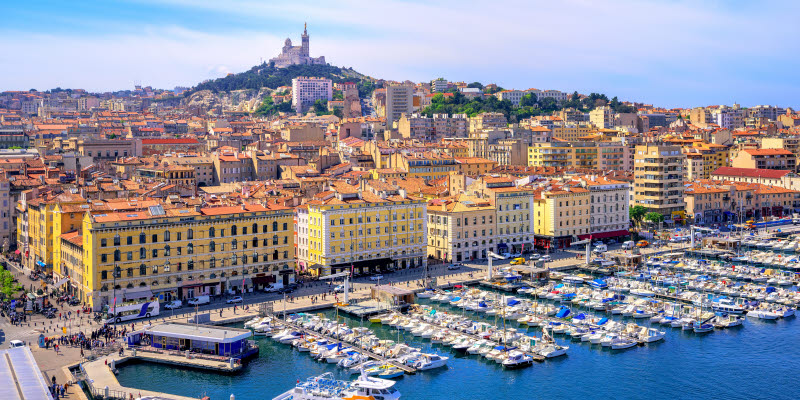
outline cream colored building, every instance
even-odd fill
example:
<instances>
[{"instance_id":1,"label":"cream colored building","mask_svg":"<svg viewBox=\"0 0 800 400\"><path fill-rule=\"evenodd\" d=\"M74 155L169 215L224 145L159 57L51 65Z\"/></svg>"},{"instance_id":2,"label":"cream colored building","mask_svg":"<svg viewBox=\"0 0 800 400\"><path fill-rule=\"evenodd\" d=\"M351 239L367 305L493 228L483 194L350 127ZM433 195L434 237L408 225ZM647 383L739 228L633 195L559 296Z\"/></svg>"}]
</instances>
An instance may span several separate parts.
<instances>
[{"instance_id":1,"label":"cream colored building","mask_svg":"<svg viewBox=\"0 0 800 400\"><path fill-rule=\"evenodd\" d=\"M429 257L450 262L458 262L482 259L487 259L487 251L494 251L496 226L495 219L496 212L494 206L488 199L471 195L463 194L453 199L432 200L428 206L428 242L427 253Z\"/></svg>"},{"instance_id":2,"label":"cream colored building","mask_svg":"<svg viewBox=\"0 0 800 400\"><path fill-rule=\"evenodd\" d=\"M664 145L636 145L634 159L634 205L641 205L647 208L648 212L657 212L663 214L667 220L684 218L685 205L684 201L683 170L685 162L685 154L683 154L680 146Z\"/></svg>"}]
</instances>

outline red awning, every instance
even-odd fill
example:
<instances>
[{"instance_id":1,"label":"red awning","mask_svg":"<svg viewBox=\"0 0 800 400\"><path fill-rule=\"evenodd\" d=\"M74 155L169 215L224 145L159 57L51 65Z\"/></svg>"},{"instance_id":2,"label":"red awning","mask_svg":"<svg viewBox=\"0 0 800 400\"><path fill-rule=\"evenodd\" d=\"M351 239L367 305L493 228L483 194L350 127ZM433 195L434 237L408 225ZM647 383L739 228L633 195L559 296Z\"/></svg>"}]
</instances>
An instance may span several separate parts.
<instances>
[{"instance_id":1,"label":"red awning","mask_svg":"<svg viewBox=\"0 0 800 400\"><path fill-rule=\"evenodd\" d=\"M616 237L628 235L630 234L628 230L617 230L619 231L602 232L600 233L580 235L577 237L581 240L587 239L591 236L592 239L600 239Z\"/></svg>"}]
</instances>

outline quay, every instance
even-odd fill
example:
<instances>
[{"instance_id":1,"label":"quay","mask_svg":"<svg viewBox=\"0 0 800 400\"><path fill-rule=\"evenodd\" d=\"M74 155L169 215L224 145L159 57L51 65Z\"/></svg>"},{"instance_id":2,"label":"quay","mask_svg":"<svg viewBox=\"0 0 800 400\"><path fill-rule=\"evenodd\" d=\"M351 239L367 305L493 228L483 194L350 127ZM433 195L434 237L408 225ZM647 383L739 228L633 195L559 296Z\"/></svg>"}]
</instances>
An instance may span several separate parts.
<instances>
[{"instance_id":1,"label":"quay","mask_svg":"<svg viewBox=\"0 0 800 400\"><path fill-rule=\"evenodd\" d=\"M115 375L114 368L121 363L137 358L131 355L125 355L121 356L113 354L93 361L81 364L80 368L90 393L94 396L99 396L117 398L128 398L130 394L139 397L150 397L158 399L171 400L196 400L198 399L188 397L126 387L120 385Z\"/></svg>"},{"instance_id":2,"label":"quay","mask_svg":"<svg viewBox=\"0 0 800 400\"><path fill-rule=\"evenodd\" d=\"M307 329L299 325L285 321L284 320L283 324L295 330L301 332L307 335L318 336L325 338L332 344L336 343L340 343L358 347L360 352L367 355L371 358L375 360L391 364L409 374L416 374L416 369L386 358L377 354L361 348L355 344L344 341L345 340L336 339L332 337L312 330Z\"/></svg>"}]
</instances>

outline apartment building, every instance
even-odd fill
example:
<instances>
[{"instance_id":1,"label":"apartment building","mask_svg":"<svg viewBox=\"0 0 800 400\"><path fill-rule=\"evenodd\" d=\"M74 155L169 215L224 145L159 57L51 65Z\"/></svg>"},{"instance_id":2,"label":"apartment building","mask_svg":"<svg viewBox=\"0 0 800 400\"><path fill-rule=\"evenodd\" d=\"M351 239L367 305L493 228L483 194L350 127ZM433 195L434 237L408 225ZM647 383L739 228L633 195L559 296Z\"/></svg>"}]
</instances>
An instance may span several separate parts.
<instances>
[{"instance_id":1,"label":"apartment building","mask_svg":"<svg viewBox=\"0 0 800 400\"><path fill-rule=\"evenodd\" d=\"M386 93L385 97L386 109L385 115L387 124L387 128L392 128L394 122L399 120L403 114L411 114L413 111L413 104L414 86L410 84L392 84L386 87Z\"/></svg>"},{"instance_id":2,"label":"apartment building","mask_svg":"<svg viewBox=\"0 0 800 400\"><path fill-rule=\"evenodd\" d=\"M546 249L560 249L567 248L574 239L584 235L590 234L590 215L591 203L589 190L577 184L567 184L560 182L554 182L537 188L533 193L533 217L536 221L535 230L535 244L537 248Z\"/></svg>"},{"instance_id":3,"label":"apartment building","mask_svg":"<svg viewBox=\"0 0 800 400\"><path fill-rule=\"evenodd\" d=\"M770 169L797 171L797 157L792 151L781 148L764 148L760 149L745 149L739 152L736 157L732 160L730 166L737 168Z\"/></svg>"},{"instance_id":4,"label":"apartment building","mask_svg":"<svg viewBox=\"0 0 800 400\"><path fill-rule=\"evenodd\" d=\"M318 77L297 77L292 80L292 105L297 113L304 113L318 100L322 100L326 103L331 100L333 95L332 86L332 82L330 79Z\"/></svg>"},{"instance_id":5,"label":"apartment building","mask_svg":"<svg viewBox=\"0 0 800 400\"><path fill-rule=\"evenodd\" d=\"M634 163L634 205L642 205L650 212L657 212L663 214L667 220L683 220L685 209L683 183L683 170L685 163L685 157L680 146L666 145L648 145L635 146Z\"/></svg>"},{"instance_id":6,"label":"apartment building","mask_svg":"<svg viewBox=\"0 0 800 400\"><path fill-rule=\"evenodd\" d=\"M469 118L469 131L472 132L490 129L500 129L508 127L508 123L504 114L497 112L485 112Z\"/></svg>"},{"instance_id":7,"label":"apartment building","mask_svg":"<svg viewBox=\"0 0 800 400\"><path fill-rule=\"evenodd\" d=\"M179 299L202 295L249 292L275 282L292 283L295 275L293 216L291 209L274 205L244 205L203 208L164 209L159 205L151 206L145 211L112 212L104 214L85 214L82 223L82 256L83 271L55 271L59 277L82 275L83 280L77 283L80 299L99 312L104 305L127 300L155 296L162 300Z\"/></svg>"},{"instance_id":8,"label":"apartment building","mask_svg":"<svg viewBox=\"0 0 800 400\"><path fill-rule=\"evenodd\" d=\"M479 178L467 187L467 192L472 193L489 200L495 206L496 218L496 233L495 238L497 252L519 252L532 250L534 219L530 217L533 206L533 189L526 187L517 187L513 178L488 175Z\"/></svg>"},{"instance_id":9,"label":"apartment building","mask_svg":"<svg viewBox=\"0 0 800 400\"><path fill-rule=\"evenodd\" d=\"M357 187L342 183L333 184L331 191L320 193L316 199L307 203L308 211L308 257L301 256L301 262L309 264L307 268L312 275L324 276L345 271L364 272L377 272L423 266L427 263L425 238L427 214L424 199L407 195L405 191L385 182L361 180Z\"/></svg>"},{"instance_id":10,"label":"apartment building","mask_svg":"<svg viewBox=\"0 0 800 400\"><path fill-rule=\"evenodd\" d=\"M496 142L498 143L489 144L487 158L494 161L498 165L527 165L528 143L522 139L501 139Z\"/></svg>"},{"instance_id":11,"label":"apartment building","mask_svg":"<svg viewBox=\"0 0 800 400\"><path fill-rule=\"evenodd\" d=\"M759 220L766 217L780 217L800 211L800 191L765 184L737 182L726 180L699 180L687 184L685 191L686 210L687 216L692 218L694 223L700 225L714 225L736 223L742 223L751 219Z\"/></svg>"},{"instance_id":12,"label":"apartment building","mask_svg":"<svg viewBox=\"0 0 800 400\"><path fill-rule=\"evenodd\" d=\"M704 179L708 179L712 173L719 168L729 166L730 164L730 155L729 148L725 146L708 143L699 143L695 142L688 146L684 146L683 151L686 156L685 180Z\"/></svg>"},{"instance_id":13,"label":"apartment building","mask_svg":"<svg viewBox=\"0 0 800 400\"><path fill-rule=\"evenodd\" d=\"M439 199L431 201L427 207L428 218L427 239L427 253L428 257L449 262L459 262L486 259L489 251L494 251L496 226L495 221L496 211L494 205L486 198L466 194L462 194L452 199Z\"/></svg>"},{"instance_id":14,"label":"apartment building","mask_svg":"<svg viewBox=\"0 0 800 400\"><path fill-rule=\"evenodd\" d=\"M609 106L602 106L595 108L589 112L589 121L596 127L600 129L610 129L614 127L615 123L615 117L613 109Z\"/></svg>"},{"instance_id":15,"label":"apartment building","mask_svg":"<svg viewBox=\"0 0 800 400\"><path fill-rule=\"evenodd\" d=\"M445 153L425 152L408 152L406 153L394 153L391 157L391 164L395 167L407 171L409 177L415 177L427 180L443 178L448 176L450 172L459 171L460 167L455 158Z\"/></svg>"},{"instance_id":16,"label":"apartment building","mask_svg":"<svg viewBox=\"0 0 800 400\"><path fill-rule=\"evenodd\" d=\"M528 166L537 166L567 168L584 168L593 169L598 167L598 147L596 143L592 142L547 142L545 143L535 143L528 147Z\"/></svg>"},{"instance_id":17,"label":"apartment building","mask_svg":"<svg viewBox=\"0 0 800 400\"><path fill-rule=\"evenodd\" d=\"M628 231L630 218L629 213L630 183L616 180L603 176L589 175L580 177L578 181L589 191L590 201L590 224L589 233L593 239L599 239L621 237L628 235ZM579 239L589 238L589 235L578 235Z\"/></svg>"}]
</instances>

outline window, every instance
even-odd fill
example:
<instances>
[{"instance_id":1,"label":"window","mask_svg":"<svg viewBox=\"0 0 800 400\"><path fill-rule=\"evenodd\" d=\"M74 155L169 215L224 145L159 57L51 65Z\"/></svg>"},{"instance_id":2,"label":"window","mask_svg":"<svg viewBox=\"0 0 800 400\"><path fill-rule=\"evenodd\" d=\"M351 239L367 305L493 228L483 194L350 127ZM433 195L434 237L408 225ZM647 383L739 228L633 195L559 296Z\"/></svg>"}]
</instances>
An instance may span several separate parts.
<instances>
[{"instance_id":1,"label":"window","mask_svg":"<svg viewBox=\"0 0 800 400\"><path fill-rule=\"evenodd\" d=\"M276 245L278 245L279 242L277 241L279 240L277 235L274 235L273 238L273 243L271 244Z\"/></svg>"},{"instance_id":2,"label":"window","mask_svg":"<svg viewBox=\"0 0 800 400\"><path fill-rule=\"evenodd\" d=\"M242 228L242 234L245 235L247 234L247 227L245 226L243 227Z\"/></svg>"},{"instance_id":3,"label":"window","mask_svg":"<svg viewBox=\"0 0 800 400\"><path fill-rule=\"evenodd\" d=\"M284 236L283 239L283 244L288 244L288 236Z\"/></svg>"},{"instance_id":4,"label":"window","mask_svg":"<svg viewBox=\"0 0 800 400\"><path fill-rule=\"evenodd\" d=\"M278 249L277 251L276 249L273 253L273 260L277 260L279 255Z\"/></svg>"},{"instance_id":5,"label":"window","mask_svg":"<svg viewBox=\"0 0 800 400\"><path fill-rule=\"evenodd\" d=\"M258 232L258 225L255 223L253 223L252 226L252 233L255 234Z\"/></svg>"},{"instance_id":6,"label":"window","mask_svg":"<svg viewBox=\"0 0 800 400\"><path fill-rule=\"evenodd\" d=\"M214 241L211 241L209 244L209 251L211 252L215 252L216 250L216 245Z\"/></svg>"},{"instance_id":7,"label":"window","mask_svg":"<svg viewBox=\"0 0 800 400\"><path fill-rule=\"evenodd\" d=\"M156 243L158 241L157 234L152 234L151 241L151 243Z\"/></svg>"},{"instance_id":8,"label":"window","mask_svg":"<svg viewBox=\"0 0 800 400\"><path fill-rule=\"evenodd\" d=\"M127 252L127 259L128 261L132 261L133 259L133 253L134 252L131 251Z\"/></svg>"},{"instance_id":9,"label":"window","mask_svg":"<svg viewBox=\"0 0 800 400\"><path fill-rule=\"evenodd\" d=\"M189 228L187 232L187 239L190 240L194 239L193 234L193 229Z\"/></svg>"},{"instance_id":10,"label":"window","mask_svg":"<svg viewBox=\"0 0 800 400\"><path fill-rule=\"evenodd\" d=\"M102 240L101 238L101 244L100 242L101 247L107 247L107 239L103 238Z\"/></svg>"},{"instance_id":11,"label":"window","mask_svg":"<svg viewBox=\"0 0 800 400\"><path fill-rule=\"evenodd\" d=\"M129 277L133 277L133 269L132 267L128 267L126 270L126 276Z\"/></svg>"},{"instance_id":12,"label":"window","mask_svg":"<svg viewBox=\"0 0 800 400\"><path fill-rule=\"evenodd\" d=\"M145 259L146 257L146 249L144 247L140 247L140 250L139 255L140 259Z\"/></svg>"},{"instance_id":13,"label":"window","mask_svg":"<svg viewBox=\"0 0 800 400\"><path fill-rule=\"evenodd\" d=\"M139 236L139 244L145 244L146 242L146 236L144 232L141 232Z\"/></svg>"},{"instance_id":14,"label":"window","mask_svg":"<svg viewBox=\"0 0 800 400\"><path fill-rule=\"evenodd\" d=\"M115 250L113 254L114 254L114 261L121 261L121 252L119 250Z\"/></svg>"},{"instance_id":15,"label":"window","mask_svg":"<svg viewBox=\"0 0 800 400\"><path fill-rule=\"evenodd\" d=\"M187 263L187 270L193 270L194 268L194 260L189 260Z\"/></svg>"},{"instance_id":16,"label":"window","mask_svg":"<svg viewBox=\"0 0 800 400\"><path fill-rule=\"evenodd\" d=\"M171 234L169 230L166 230L164 233L164 241L167 242L171 240Z\"/></svg>"},{"instance_id":17,"label":"window","mask_svg":"<svg viewBox=\"0 0 800 400\"><path fill-rule=\"evenodd\" d=\"M273 232L278 230L278 222L274 221L276 222L273 222L272 227Z\"/></svg>"},{"instance_id":18,"label":"window","mask_svg":"<svg viewBox=\"0 0 800 400\"><path fill-rule=\"evenodd\" d=\"M156 249L152 249L152 256L153 258L157 258L158 256L158 250Z\"/></svg>"},{"instance_id":19,"label":"window","mask_svg":"<svg viewBox=\"0 0 800 400\"><path fill-rule=\"evenodd\" d=\"M267 226L266 224L262 226L262 233L264 233L268 232L268 224Z\"/></svg>"},{"instance_id":20,"label":"window","mask_svg":"<svg viewBox=\"0 0 800 400\"><path fill-rule=\"evenodd\" d=\"M209 267L211 268L215 268L216 266L216 258L212 256L209 261Z\"/></svg>"},{"instance_id":21,"label":"window","mask_svg":"<svg viewBox=\"0 0 800 400\"><path fill-rule=\"evenodd\" d=\"M193 243L189 243L187 246L187 254L193 254L194 251L193 246L194 248Z\"/></svg>"},{"instance_id":22,"label":"window","mask_svg":"<svg viewBox=\"0 0 800 400\"><path fill-rule=\"evenodd\" d=\"M142 276L146 276L147 274L147 269L145 265L146 264L141 264L139 268L139 275Z\"/></svg>"},{"instance_id":23,"label":"window","mask_svg":"<svg viewBox=\"0 0 800 400\"><path fill-rule=\"evenodd\" d=\"M238 248L238 241L235 239L233 239L232 243L231 241L232 249L235 250Z\"/></svg>"},{"instance_id":24,"label":"window","mask_svg":"<svg viewBox=\"0 0 800 400\"><path fill-rule=\"evenodd\" d=\"M215 236L215 229L214 227L210 227L209 230L209 236L210 238L214 238Z\"/></svg>"},{"instance_id":25,"label":"window","mask_svg":"<svg viewBox=\"0 0 800 400\"><path fill-rule=\"evenodd\" d=\"M133 243L133 237L131 236L127 236L126 239L126 244L128 245L132 245Z\"/></svg>"},{"instance_id":26,"label":"window","mask_svg":"<svg viewBox=\"0 0 800 400\"><path fill-rule=\"evenodd\" d=\"M170 246L168 245L167 244L164 248L164 256L166 257L170 256L171 250Z\"/></svg>"},{"instance_id":27,"label":"window","mask_svg":"<svg viewBox=\"0 0 800 400\"><path fill-rule=\"evenodd\" d=\"M231 235L237 235L238 233L238 227L235 225L234 224L231 228Z\"/></svg>"},{"instance_id":28,"label":"window","mask_svg":"<svg viewBox=\"0 0 800 400\"><path fill-rule=\"evenodd\" d=\"M107 261L107 254L101 254L101 261L102 263L106 263Z\"/></svg>"},{"instance_id":29,"label":"window","mask_svg":"<svg viewBox=\"0 0 800 400\"><path fill-rule=\"evenodd\" d=\"M115 235L113 241L114 239L114 246L119 246L120 244L120 237L119 235Z\"/></svg>"},{"instance_id":30,"label":"window","mask_svg":"<svg viewBox=\"0 0 800 400\"><path fill-rule=\"evenodd\" d=\"M252 242L252 247L258 247L258 239L257 237L253 237Z\"/></svg>"}]
</instances>

